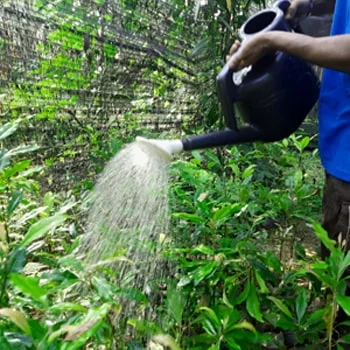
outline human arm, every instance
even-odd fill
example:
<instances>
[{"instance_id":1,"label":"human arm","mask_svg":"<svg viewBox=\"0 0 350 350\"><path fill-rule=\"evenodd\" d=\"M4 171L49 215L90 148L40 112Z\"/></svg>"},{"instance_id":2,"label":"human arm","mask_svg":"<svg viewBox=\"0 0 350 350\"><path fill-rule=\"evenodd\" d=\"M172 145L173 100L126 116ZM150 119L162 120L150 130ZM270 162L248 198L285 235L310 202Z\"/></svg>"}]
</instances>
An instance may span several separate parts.
<instances>
[{"instance_id":1,"label":"human arm","mask_svg":"<svg viewBox=\"0 0 350 350\"><path fill-rule=\"evenodd\" d=\"M228 58L228 64L232 70L239 70L255 63L263 56L269 52L276 51L281 51L301 58L313 64L323 67L341 71L350 74L350 34L316 38L301 34L281 31L272 31L258 34L246 43L237 54L234 54L238 49L240 45L238 41L233 45L230 51L231 57Z\"/></svg>"}]
</instances>

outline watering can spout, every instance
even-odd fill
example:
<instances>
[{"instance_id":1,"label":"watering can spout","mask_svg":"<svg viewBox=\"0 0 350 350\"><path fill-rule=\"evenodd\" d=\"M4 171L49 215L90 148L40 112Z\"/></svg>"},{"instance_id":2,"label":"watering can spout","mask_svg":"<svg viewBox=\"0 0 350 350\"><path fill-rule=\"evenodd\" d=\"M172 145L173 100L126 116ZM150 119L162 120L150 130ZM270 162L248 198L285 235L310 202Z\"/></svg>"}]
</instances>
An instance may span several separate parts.
<instances>
[{"instance_id":1,"label":"watering can spout","mask_svg":"<svg viewBox=\"0 0 350 350\"><path fill-rule=\"evenodd\" d=\"M167 161L171 161L174 154L180 153L183 149L183 144L181 140L175 140L153 139L148 139L138 136L135 141L142 147L146 147L151 152L158 155L162 158Z\"/></svg>"},{"instance_id":2,"label":"watering can spout","mask_svg":"<svg viewBox=\"0 0 350 350\"><path fill-rule=\"evenodd\" d=\"M239 130L235 130L229 129L191 137L182 140L184 150L189 151L193 150L231 145L246 143L251 143L259 141L262 141L261 132L253 126L248 125Z\"/></svg>"},{"instance_id":3,"label":"watering can spout","mask_svg":"<svg viewBox=\"0 0 350 350\"><path fill-rule=\"evenodd\" d=\"M142 137L137 137L136 142L142 147L147 147L148 151L158 155L165 160L170 162L173 156L174 155L183 151L192 151L192 150L209 148L223 146L238 144L251 142L262 141L260 131L252 126L247 126L238 131L229 129L196 136L189 137L182 140L147 139Z\"/></svg>"}]
</instances>

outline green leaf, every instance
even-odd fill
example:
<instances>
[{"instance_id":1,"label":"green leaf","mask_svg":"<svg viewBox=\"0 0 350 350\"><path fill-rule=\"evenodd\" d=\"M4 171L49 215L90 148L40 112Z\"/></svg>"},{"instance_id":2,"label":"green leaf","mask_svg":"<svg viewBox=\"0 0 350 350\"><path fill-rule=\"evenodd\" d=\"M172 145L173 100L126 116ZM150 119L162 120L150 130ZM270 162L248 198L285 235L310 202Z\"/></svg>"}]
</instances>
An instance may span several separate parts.
<instances>
[{"instance_id":1,"label":"green leaf","mask_svg":"<svg viewBox=\"0 0 350 350\"><path fill-rule=\"evenodd\" d=\"M42 301L42 297L45 297L47 290L39 286L39 279L34 277L27 277L18 273L12 273L10 276L11 281L13 285L20 289L22 293L31 297L35 300L38 301Z\"/></svg>"},{"instance_id":2,"label":"green leaf","mask_svg":"<svg viewBox=\"0 0 350 350\"><path fill-rule=\"evenodd\" d=\"M40 323L39 320L32 319L28 319L28 323L30 327L31 331L31 338L34 342L35 343L42 343L43 339L47 337L46 336L50 327L43 322L43 321L40 317ZM47 350L41 348L37 350ZM31 340L27 338L27 340L29 340L30 341Z\"/></svg>"},{"instance_id":3,"label":"green leaf","mask_svg":"<svg viewBox=\"0 0 350 350\"><path fill-rule=\"evenodd\" d=\"M203 327L209 335L216 336L221 326L221 324L217 316L213 310L207 307L201 307L200 310L204 311L203 317L201 322L202 322Z\"/></svg>"},{"instance_id":4,"label":"green leaf","mask_svg":"<svg viewBox=\"0 0 350 350\"><path fill-rule=\"evenodd\" d=\"M338 284L338 285L335 291L336 295L346 295L347 293L346 294L347 290L347 286L348 288L346 281L347 283L346 279L342 279Z\"/></svg>"},{"instance_id":5,"label":"green leaf","mask_svg":"<svg viewBox=\"0 0 350 350\"><path fill-rule=\"evenodd\" d=\"M51 217L45 218L33 224L29 229L27 233L20 244L21 247L25 247L27 246L34 241L46 235L49 231L53 229L57 226L61 224L66 220L67 216L58 214Z\"/></svg>"},{"instance_id":6,"label":"green leaf","mask_svg":"<svg viewBox=\"0 0 350 350\"><path fill-rule=\"evenodd\" d=\"M10 216L21 202L22 200L22 191L16 191L11 197L8 203L7 208L7 215Z\"/></svg>"},{"instance_id":7,"label":"green leaf","mask_svg":"<svg viewBox=\"0 0 350 350\"><path fill-rule=\"evenodd\" d=\"M233 305L229 300L225 291L224 289L223 296L223 300L222 300L225 305L230 308L233 309L234 306Z\"/></svg>"},{"instance_id":8,"label":"green leaf","mask_svg":"<svg viewBox=\"0 0 350 350\"><path fill-rule=\"evenodd\" d=\"M25 249L21 248L14 248L10 253L7 258L7 270L9 274L21 271L25 265L26 259L26 255L27 253Z\"/></svg>"},{"instance_id":9,"label":"green leaf","mask_svg":"<svg viewBox=\"0 0 350 350\"><path fill-rule=\"evenodd\" d=\"M205 154L214 164L215 165L221 166L221 162L217 155L212 151L208 149L206 151L205 149Z\"/></svg>"},{"instance_id":10,"label":"green leaf","mask_svg":"<svg viewBox=\"0 0 350 350\"><path fill-rule=\"evenodd\" d=\"M234 174L237 178L240 176L240 171L239 166L232 161L230 161L228 166L231 168Z\"/></svg>"},{"instance_id":11,"label":"green leaf","mask_svg":"<svg viewBox=\"0 0 350 350\"><path fill-rule=\"evenodd\" d=\"M284 314L283 313L279 315L279 318L276 323L276 327L281 328L284 330L288 331L292 331L296 329L297 329L296 324L294 319L291 319Z\"/></svg>"},{"instance_id":12,"label":"green leaf","mask_svg":"<svg viewBox=\"0 0 350 350\"><path fill-rule=\"evenodd\" d=\"M195 285L197 285L203 280L206 278L212 277L210 276L214 273L215 273L218 263L215 261L208 263L198 268L191 273L191 277L193 278Z\"/></svg>"},{"instance_id":13,"label":"green leaf","mask_svg":"<svg viewBox=\"0 0 350 350\"><path fill-rule=\"evenodd\" d=\"M308 295L306 290L305 289L301 289L298 293L295 304L296 311L298 323L300 324L303 317L305 313L308 303Z\"/></svg>"},{"instance_id":14,"label":"green leaf","mask_svg":"<svg viewBox=\"0 0 350 350\"><path fill-rule=\"evenodd\" d=\"M244 289L240 295L234 302L234 303L238 305L246 300L250 292L251 285L249 281L245 284Z\"/></svg>"},{"instance_id":15,"label":"green leaf","mask_svg":"<svg viewBox=\"0 0 350 350\"><path fill-rule=\"evenodd\" d=\"M334 249L335 245L336 242L330 239L326 230L322 227L320 223L317 222L312 220L312 222L315 233L325 247L332 252L335 248Z\"/></svg>"},{"instance_id":16,"label":"green leaf","mask_svg":"<svg viewBox=\"0 0 350 350\"><path fill-rule=\"evenodd\" d=\"M255 274L256 280L260 288L260 292L263 293L268 293L269 291L263 278L262 278L257 270L255 270Z\"/></svg>"},{"instance_id":17,"label":"green leaf","mask_svg":"<svg viewBox=\"0 0 350 350\"><path fill-rule=\"evenodd\" d=\"M185 308L186 302L186 298L182 292L181 290L178 290L174 288L170 288L167 292L167 298L168 312L173 318L177 323L179 325L183 324L182 323L182 318L183 312Z\"/></svg>"},{"instance_id":18,"label":"green leaf","mask_svg":"<svg viewBox=\"0 0 350 350\"><path fill-rule=\"evenodd\" d=\"M249 166L244 170L242 175L242 179L245 179L249 177L254 173L254 168L255 170L256 165L251 165Z\"/></svg>"},{"instance_id":19,"label":"green leaf","mask_svg":"<svg viewBox=\"0 0 350 350\"><path fill-rule=\"evenodd\" d=\"M233 337L227 336L225 336L225 341L229 347L230 350L242 350L241 346L238 345Z\"/></svg>"},{"instance_id":20,"label":"green leaf","mask_svg":"<svg viewBox=\"0 0 350 350\"><path fill-rule=\"evenodd\" d=\"M301 151L302 150L303 150L309 145L310 141L310 137L307 136L303 138L300 142Z\"/></svg>"},{"instance_id":21,"label":"green leaf","mask_svg":"<svg viewBox=\"0 0 350 350\"><path fill-rule=\"evenodd\" d=\"M66 333L65 341L74 341L74 349L78 349L86 343L90 337L92 337L98 330L101 324L108 313L112 305L106 303L97 308L93 308L89 310L87 315L80 321L74 325L65 325L60 329L52 333L49 337L48 342L50 343L59 336Z\"/></svg>"},{"instance_id":22,"label":"green leaf","mask_svg":"<svg viewBox=\"0 0 350 350\"><path fill-rule=\"evenodd\" d=\"M202 325L205 331L210 335L214 337L217 336L218 332L218 330L216 329L211 321L207 319L203 319L202 321Z\"/></svg>"},{"instance_id":23,"label":"green leaf","mask_svg":"<svg viewBox=\"0 0 350 350\"><path fill-rule=\"evenodd\" d=\"M30 160L22 160L24 161L19 161L12 165L13 166L9 168L4 171L3 176L2 174L3 179L7 179L21 172L22 172L30 166L31 162Z\"/></svg>"},{"instance_id":24,"label":"green leaf","mask_svg":"<svg viewBox=\"0 0 350 350\"><path fill-rule=\"evenodd\" d=\"M233 286L237 279L240 277L239 274L235 274L235 275L228 277L225 280L225 286L224 286L222 299L223 303L231 309L233 309L233 305L235 304L235 300L232 300L230 301L227 295L227 294L226 290L230 290L233 288L230 286ZM248 296L248 293L247 294Z\"/></svg>"},{"instance_id":25,"label":"green leaf","mask_svg":"<svg viewBox=\"0 0 350 350\"><path fill-rule=\"evenodd\" d=\"M350 297L348 296L342 296L338 295L336 298L336 299L338 303L348 316L350 316Z\"/></svg>"},{"instance_id":26,"label":"green leaf","mask_svg":"<svg viewBox=\"0 0 350 350\"><path fill-rule=\"evenodd\" d=\"M40 147L36 145L21 145L17 147L16 147L5 153L4 158L10 158L21 154L25 154L39 149Z\"/></svg>"},{"instance_id":27,"label":"green leaf","mask_svg":"<svg viewBox=\"0 0 350 350\"><path fill-rule=\"evenodd\" d=\"M282 143L284 147L288 147L289 143L288 144L288 139L284 139L283 138Z\"/></svg>"},{"instance_id":28,"label":"green leaf","mask_svg":"<svg viewBox=\"0 0 350 350\"><path fill-rule=\"evenodd\" d=\"M6 151L8 150L4 149L0 149L0 170L2 170L9 166L10 162L10 159L7 157L5 157Z\"/></svg>"},{"instance_id":29,"label":"green leaf","mask_svg":"<svg viewBox=\"0 0 350 350\"><path fill-rule=\"evenodd\" d=\"M270 299L285 315L291 319L293 319L292 313L290 311L286 305L279 299L271 296L267 298Z\"/></svg>"},{"instance_id":30,"label":"green leaf","mask_svg":"<svg viewBox=\"0 0 350 350\"><path fill-rule=\"evenodd\" d=\"M155 322L148 321L143 319L130 319L130 317L126 323L136 329L139 334L141 333L149 335L155 334L159 334L163 332ZM144 348L140 349L138 350L144 350Z\"/></svg>"},{"instance_id":31,"label":"green leaf","mask_svg":"<svg viewBox=\"0 0 350 350\"><path fill-rule=\"evenodd\" d=\"M213 217L213 221L218 225L222 224L226 221L232 219L232 215L239 212L240 211L242 207L241 203L237 203L233 204L227 205L218 210L214 212Z\"/></svg>"},{"instance_id":32,"label":"green leaf","mask_svg":"<svg viewBox=\"0 0 350 350\"><path fill-rule=\"evenodd\" d=\"M260 322L263 322L262 313L261 315L260 307L260 303L256 293L256 289L254 284L252 283L249 289L249 293L247 298L246 303L247 310L250 315L251 316Z\"/></svg>"},{"instance_id":33,"label":"green leaf","mask_svg":"<svg viewBox=\"0 0 350 350\"><path fill-rule=\"evenodd\" d=\"M282 270L282 265L280 261L273 252L268 251L267 253L266 251L266 256L267 260L266 263L268 267L270 267L277 272L281 272Z\"/></svg>"},{"instance_id":34,"label":"green leaf","mask_svg":"<svg viewBox=\"0 0 350 350\"><path fill-rule=\"evenodd\" d=\"M203 222L205 222L204 218L201 217L197 215L188 213L180 212L178 213L173 213L172 215L173 217L178 219L182 219L186 221L188 221L192 223L197 224Z\"/></svg>"},{"instance_id":35,"label":"green leaf","mask_svg":"<svg viewBox=\"0 0 350 350\"><path fill-rule=\"evenodd\" d=\"M8 318L15 324L25 333L29 335L31 335L31 330L25 315L22 312L15 310L7 308L4 308L0 309L0 316L6 317Z\"/></svg>"},{"instance_id":36,"label":"green leaf","mask_svg":"<svg viewBox=\"0 0 350 350\"><path fill-rule=\"evenodd\" d=\"M121 288L118 293L119 295L128 300L135 301L136 301L143 304L143 305L147 305L149 304L149 300L147 299L146 295L142 293L142 292L135 288Z\"/></svg>"},{"instance_id":37,"label":"green leaf","mask_svg":"<svg viewBox=\"0 0 350 350\"><path fill-rule=\"evenodd\" d=\"M2 346L2 350L14 350L14 348L5 336L3 334L1 329L0 332L0 343Z\"/></svg>"},{"instance_id":38,"label":"green leaf","mask_svg":"<svg viewBox=\"0 0 350 350\"><path fill-rule=\"evenodd\" d=\"M0 141L6 138L15 132L19 125L19 121L14 121L16 122L10 122L3 125L0 129Z\"/></svg>"},{"instance_id":39,"label":"green leaf","mask_svg":"<svg viewBox=\"0 0 350 350\"><path fill-rule=\"evenodd\" d=\"M58 312L59 313L70 311L73 311L86 313L89 310L82 306L82 305L70 302L64 302L56 304L55 304L51 306L49 311L54 313Z\"/></svg>"},{"instance_id":40,"label":"green leaf","mask_svg":"<svg viewBox=\"0 0 350 350\"><path fill-rule=\"evenodd\" d=\"M226 0L226 6L229 12L231 13L232 11L232 0Z\"/></svg>"},{"instance_id":41,"label":"green leaf","mask_svg":"<svg viewBox=\"0 0 350 350\"><path fill-rule=\"evenodd\" d=\"M329 265L324 261L321 261L311 264L312 270L317 272L322 271L323 271L327 270ZM304 271L307 272L307 270Z\"/></svg>"},{"instance_id":42,"label":"green leaf","mask_svg":"<svg viewBox=\"0 0 350 350\"><path fill-rule=\"evenodd\" d=\"M29 169L22 172L18 175L17 179L19 180L30 177L34 174L41 171L44 168L41 166L33 166L29 168Z\"/></svg>"},{"instance_id":43,"label":"green leaf","mask_svg":"<svg viewBox=\"0 0 350 350\"><path fill-rule=\"evenodd\" d=\"M46 207L42 206L44 207L39 207L32 210L28 212L19 218L18 222L18 225L23 225L28 221L32 219L37 216L44 211L45 211Z\"/></svg>"},{"instance_id":44,"label":"green leaf","mask_svg":"<svg viewBox=\"0 0 350 350\"><path fill-rule=\"evenodd\" d=\"M252 324L246 321L243 321L239 323L233 326L232 325L232 329L243 329L248 330L254 333L256 333L256 329L255 328Z\"/></svg>"},{"instance_id":45,"label":"green leaf","mask_svg":"<svg viewBox=\"0 0 350 350\"><path fill-rule=\"evenodd\" d=\"M183 276L180 280L177 285L178 288L183 287L191 283L192 282L192 278L188 276Z\"/></svg>"},{"instance_id":46,"label":"green leaf","mask_svg":"<svg viewBox=\"0 0 350 350\"><path fill-rule=\"evenodd\" d=\"M321 309L314 311L307 320L304 325L304 326L308 327L321 322L324 323L324 319L325 309Z\"/></svg>"},{"instance_id":47,"label":"green leaf","mask_svg":"<svg viewBox=\"0 0 350 350\"><path fill-rule=\"evenodd\" d=\"M205 39L201 39L192 50L191 53L192 56L197 57L203 56L207 51L209 42L209 39L207 38L203 38Z\"/></svg>"},{"instance_id":48,"label":"green leaf","mask_svg":"<svg viewBox=\"0 0 350 350\"><path fill-rule=\"evenodd\" d=\"M325 284L331 287L332 288L336 288L338 284L338 281L334 278L330 276L326 273L324 273L321 271L315 271L315 272L320 280Z\"/></svg>"},{"instance_id":49,"label":"green leaf","mask_svg":"<svg viewBox=\"0 0 350 350\"><path fill-rule=\"evenodd\" d=\"M69 267L76 270L77 271L84 271L84 267L81 261L71 256L64 256L58 260L58 262L60 266Z\"/></svg>"},{"instance_id":50,"label":"green leaf","mask_svg":"<svg viewBox=\"0 0 350 350\"><path fill-rule=\"evenodd\" d=\"M113 300L115 296L115 292L112 284L108 283L105 279L95 276L92 279L92 284L95 289L96 289L98 296L102 298L103 300L108 301Z\"/></svg>"},{"instance_id":51,"label":"green leaf","mask_svg":"<svg viewBox=\"0 0 350 350\"><path fill-rule=\"evenodd\" d=\"M349 333L345 335L338 340L339 344L340 343L350 344L350 333ZM344 348L347 349L348 349L348 347Z\"/></svg>"},{"instance_id":52,"label":"green leaf","mask_svg":"<svg viewBox=\"0 0 350 350\"><path fill-rule=\"evenodd\" d=\"M43 200L43 205L47 208L46 211L49 214L54 207L55 203L55 197L52 192L47 192L44 197Z\"/></svg>"},{"instance_id":53,"label":"green leaf","mask_svg":"<svg viewBox=\"0 0 350 350\"><path fill-rule=\"evenodd\" d=\"M341 262L339 268L339 272L338 277L340 278L348 267L350 266L350 251L348 251L346 255L342 261Z\"/></svg>"},{"instance_id":54,"label":"green leaf","mask_svg":"<svg viewBox=\"0 0 350 350\"><path fill-rule=\"evenodd\" d=\"M214 255L214 253L213 249L204 245L199 245L192 249L192 253L199 253L207 255Z\"/></svg>"}]
</instances>

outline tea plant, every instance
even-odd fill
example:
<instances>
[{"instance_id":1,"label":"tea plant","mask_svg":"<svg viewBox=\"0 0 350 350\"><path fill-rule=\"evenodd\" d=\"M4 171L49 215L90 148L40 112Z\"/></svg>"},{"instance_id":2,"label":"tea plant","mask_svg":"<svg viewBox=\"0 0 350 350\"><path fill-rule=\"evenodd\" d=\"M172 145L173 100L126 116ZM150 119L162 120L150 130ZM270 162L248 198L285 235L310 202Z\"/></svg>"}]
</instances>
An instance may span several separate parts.
<instances>
[{"instance_id":1,"label":"tea plant","mask_svg":"<svg viewBox=\"0 0 350 350\"><path fill-rule=\"evenodd\" d=\"M266 344L282 346L287 343L320 346L333 346L335 316L339 307L345 309L344 282L339 280L349 262L340 249L334 248L328 261L320 263L315 255L311 260L306 257L304 249L297 245L292 266L285 266L275 254L279 252L268 244L268 236L283 228L292 232L295 225L301 225L308 230L309 217L319 218L320 212L319 185L315 154L303 152L311 139L299 136L273 145L233 148L224 155L225 162L211 151L193 153L192 159L174 164L173 170L174 180L171 185L171 192L174 197L173 217L175 230L172 235L176 245L180 244L182 248L173 250L179 262L179 275L178 290L189 298L186 311L190 311L193 327L202 326L203 336L188 336L190 340L183 340L187 347L197 345L201 348L244 348ZM317 269L322 268L330 272L329 267L333 266L333 277L329 278ZM325 236L316 225L316 234L324 242ZM332 305L325 291L331 287ZM270 227L263 224L273 220L277 222ZM338 346L347 340L346 336L338 340ZM268 150L268 159L263 151ZM341 292L338 300L336 291ZM289 238L281 235L281 240ZM246 332L252 333L248 338ZM303 268L305 263L309 269Z\"/></svg>"},{"instance_id":2,"label":"tea plant","mask_svg":"<svg viewBox=\"0 0 350 350\"><path fill-rule=\"evenodd\" d=\"M38 149L36 145L23 145L13 149L1 148L0 155L0 189L2 204L0 249L0 341L1 349L57 349L57 337L68 332L66 339L74 340L74 345L67 343L68 348L77 348L85 343L96 332L110 308L110 304L102 304L89 310L81 305L63 301L62 293L79 280L72 266L77 267L77 263L64 258L60 258L55 251L59 244L67 254L69 245L65 245L61 230L61 238L57 245L54 233L59 233L58 229L68 218L67 213L75 204L71 202L61 203L59 210L55 210L53 196L46 195L40 208L32 201L38 194L38 184L32 178L35 173L40 172L41 167L31 166L31 161L22 157ZM5 140L16 131L20 121L4 124L0 129L0 139L3 146ZM68 318L64 316L67 311L76 313ZM45 245L46 251L39 250ZM62 317L57 317L58 312ZM89 324L88 330L85 324Z\"/></svg>"},{"instance_id":3,"label":"tea plant","mask_svg":"<svg viewBox=\"0 0 350 350\"><path fill-rule=\"evenodd\" d=\"M72 254L79 243L79 211L84 210L85 202L75 200L71 193L64 197L48 193L35 202L39 188L32 177L42 169L34 166L25 157L28 151L37 151L37 147L25 145L13 150L2 149L1 190L3 210L2 215L0 301L0 338L3 349L73 349L102 346L119 349L168 347L172 349L236 349L283 348L300 345L309 348L346 348L350 337L346 330L347 322L338 325L337 318L340 310L350 315L349 297L345 295L346 281L342 274L350 265L350 257L335 246L315 220L319 220L320 202L320 185L316 154L304 152L308 139L298 136L276 144L235 147L226 150L193 152L172 164L170 189L172 220L171 230L166 238L169 247L164 252L164 259L168 261L166 278L154 282L154 288L161 288L159 298L155 300L138 290L119 287L114 271L103 261L88 269ZM289 239L303 230L311 232L330 249L330 258L321 262L316 251L312 257L307 255L302 243ZM292 245L292 264L281 253L282 247L273 237ZM17 124L7 124L0 131L2 141L15 131ZM133 315L127 314L125 306L131 303L134 307ZM113 260L124 259L123 252L116 252ZM153 318L145 318L145 312L150 312Z\"/></svg>"}]
</instances>

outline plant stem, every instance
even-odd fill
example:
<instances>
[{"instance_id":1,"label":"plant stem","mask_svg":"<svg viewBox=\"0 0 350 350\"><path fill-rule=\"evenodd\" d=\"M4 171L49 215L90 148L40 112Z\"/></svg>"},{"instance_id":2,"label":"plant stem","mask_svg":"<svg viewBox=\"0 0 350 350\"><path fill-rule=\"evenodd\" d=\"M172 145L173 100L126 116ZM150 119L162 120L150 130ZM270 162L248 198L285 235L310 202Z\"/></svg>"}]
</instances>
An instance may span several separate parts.
<instances>
[{"instance_id":1,"label":"plant stem","mask_svg":"<svg viewBox=\"0 0 350 350\"><path fill-rule=\"evenodd\" d=\"M332 345L333 331L334 323L337 311L337 310L336 291L333 291L333 294L331 308L331 314L329 327L328 342L328 350L332 350Z\"/></svg>"},{"instance_id":2,"label":"plant stem","mask_svg":"<svg viewBox=\"0 0 350 350\"><path fill-rule=\"evenodd\" d=\"M9 232L6 218L5 217L4 223L5 239L8 246L10 243Z\"/></svg>"},{"instance_id":3,"label":"plant stem","mask_svg":"<svg viewBox=\"0 0 350 350\"><path fill-rule=\"evenodd\" d=\"M3 300L6 290L6 287L8 275L8 268L7 261L5 261L3 269L2 283L1 287L0 298L0 304L1 306L5 306L5 302L4 304Z\"/></svg>"},{"instance_id":4,"label":"plant stem","mask_svg":"<svg viewBox=\"0 0 350 350\"><path fill-rule=\"evenodd\" d=\"M4 224L5 236L6 242L9 246L10 242L8 226L7 222L8 214L6 214L6 206L4 203L4 213L5 211L4 220ZM10 193L9 182L7 182L6 187L6 195L7 201L9 201Z\"/></svg>"}]
</instances>

